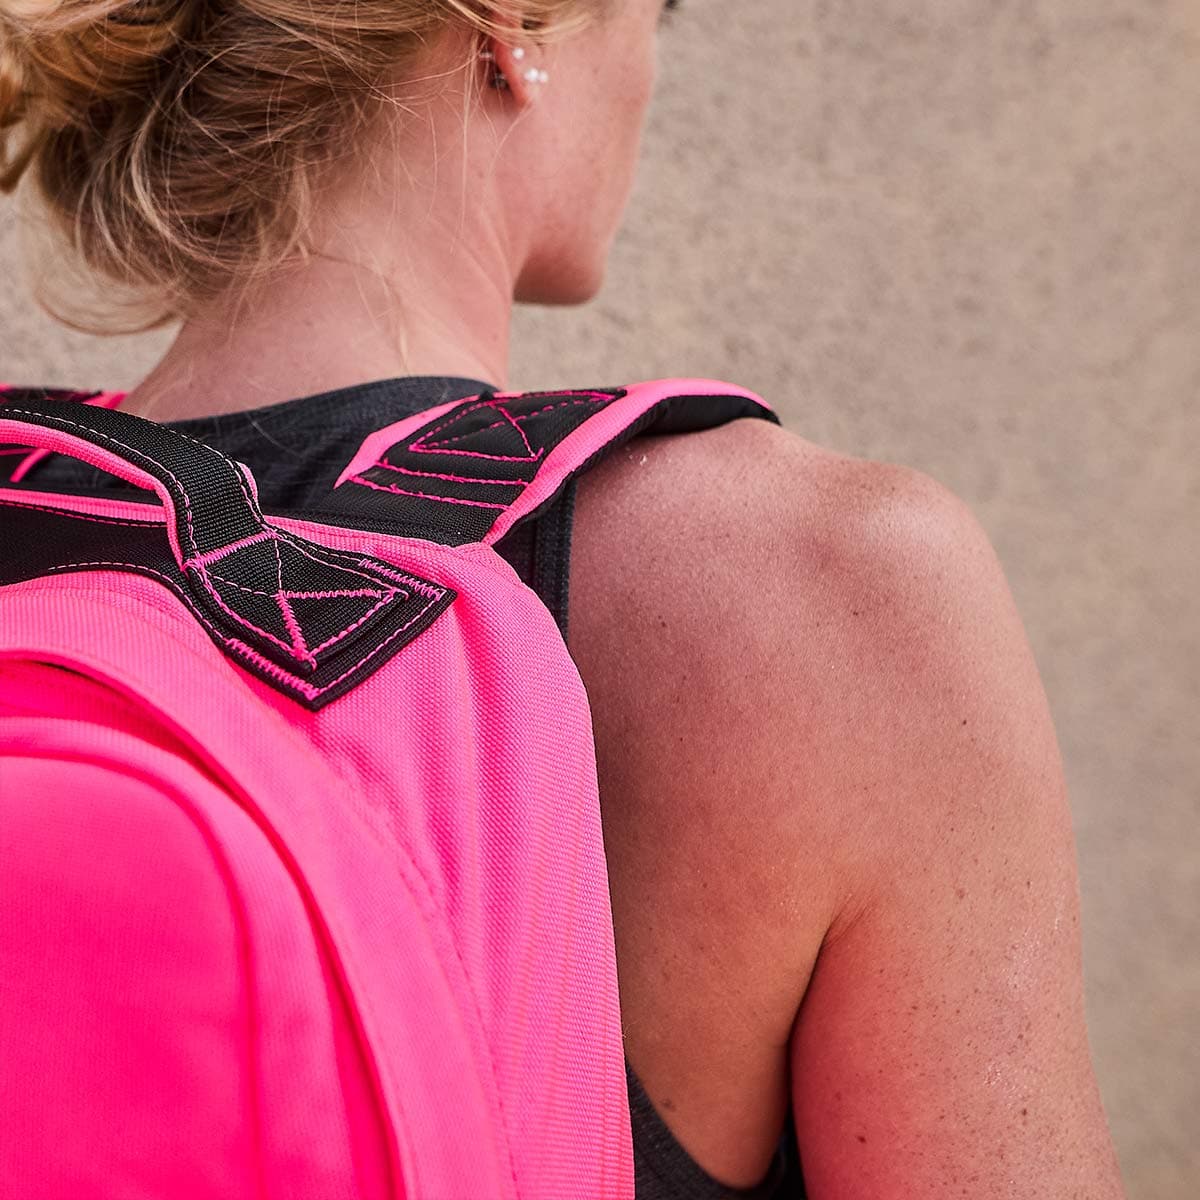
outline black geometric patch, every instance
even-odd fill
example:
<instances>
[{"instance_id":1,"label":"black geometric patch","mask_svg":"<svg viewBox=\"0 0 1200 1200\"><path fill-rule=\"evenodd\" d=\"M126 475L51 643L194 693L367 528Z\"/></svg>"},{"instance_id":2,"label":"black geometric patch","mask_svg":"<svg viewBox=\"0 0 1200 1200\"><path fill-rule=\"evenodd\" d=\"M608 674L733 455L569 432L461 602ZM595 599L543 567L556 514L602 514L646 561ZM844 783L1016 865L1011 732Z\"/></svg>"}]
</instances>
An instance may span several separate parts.
<instances>
[{"instance_id":1,"label":"black geometric patch","mask_svg":"<svg viewBox=\"0 0 1200 1200\"><path fill-rule=\"evenodd\" d=\"M415 434L390 446L375 462L347 479L335 494L339 508L367 514L375 512L401 524L437 530L445 545L480 541L495 522L534 479L547 454L588 419L626 394L626 389L595 389L529 393L514 395L486 392L419 429Z\"/></svg>"}]
</instances>

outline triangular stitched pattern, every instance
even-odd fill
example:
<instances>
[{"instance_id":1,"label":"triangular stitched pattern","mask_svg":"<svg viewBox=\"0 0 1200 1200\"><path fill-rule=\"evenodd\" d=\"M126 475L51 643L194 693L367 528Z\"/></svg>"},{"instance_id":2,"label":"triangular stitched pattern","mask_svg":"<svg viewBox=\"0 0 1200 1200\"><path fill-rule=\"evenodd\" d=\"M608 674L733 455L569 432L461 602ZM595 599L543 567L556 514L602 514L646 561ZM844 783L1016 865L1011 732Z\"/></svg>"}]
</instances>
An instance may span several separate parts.
<instances>
[{"instance_id":1,"label":"triangular stitched pattern","mask_svg":"<svg viewBox=\"0 0 1200 1200\"><path fill-rule=\"evenodd\" d=\"M377 571L355 557L299 540L273 528L266 535L238 543L193 560L196 573L225 617L281 653L294 664L312 670L319 662L372 623L384 610L414 600L414 592L401 581L381 578Z\"/></svg>"},{"instance_id":2,"label":"triangular stitched pattern","mask_svg":"<svg viewBox=\"0 0 1200 1200\"><path fill-rule=\"evenodd\" d=\"M276 595L263 591L253 590L208 571L202 575L210 594L228 618L250 631L257 634L298 660L305 661L311 658L306 642Z\"/></svg>"},{"instance_id":3,"label":"triangular stitched pattern","mask_svg":"<svg viewBox=\"0 0 1200 1200\"><path fill-rule=\"evenodd\" d=\"M536 462L544 452L544 448L532 446L520 423L520 416L513 413L501 400L493 399L468 406L458 411L450 418L412 441L406 448L413 453L447 453L509 461ZM486 439L487 451L482 451L482 444Z\"/></svg>"},{"instance_id":4,"label":"triangular stitched pattern","mask_svg":"<svg viewBox=\"0 0 1200 1200\"><path fill-rule=\"evenodd\" d=\"M395 523L396 532L420 531L420 535L443 544L458 545L483 540L497 521L522 500L560 448L593 417L628 394L623 389L487 393L460 401L435 416L418 414L367 438L340 477L333 495L333 507L348 513L360 513ZM576 450L558 454L558 466L549 467L552 476L567 481L573 452L586 455L587 438L579 438Z\"/></svg>"},{"instance_id":5,"label":"triangular stitched pattern","mask_svg":"<svg viewBox=\"0 0 1200 1200\"><path fill-rule=\"evenodd\" d=\"M283 602L290 610L312 654L318 656L339 643L378 612L398 599L404 600L403 592L393 591L355 599L335 598L324 595L284 595Z\"/></svg>"}]
</instances>

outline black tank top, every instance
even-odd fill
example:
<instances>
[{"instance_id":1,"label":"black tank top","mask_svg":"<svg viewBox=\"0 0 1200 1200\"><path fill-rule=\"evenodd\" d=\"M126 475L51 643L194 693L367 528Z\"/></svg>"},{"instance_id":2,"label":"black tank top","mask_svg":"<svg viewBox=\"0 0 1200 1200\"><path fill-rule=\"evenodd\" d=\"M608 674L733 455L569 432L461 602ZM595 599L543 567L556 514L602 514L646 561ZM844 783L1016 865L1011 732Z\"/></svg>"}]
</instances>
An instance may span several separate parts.
<instances>
[{"instance_id":1,"label":"black tank top","mask_svg":"<svg viewBox=\"0 0 1200 1200\"><path fill-rule=\"evenodd\" d=\"M248 465L255 477L263 506L268 510L319 510L338 476L369 433L418 412L491 389L485 382L457 377L401 377L355 385L287 401L263 408L167 423ZM626 1062L633 1140L637 1200L803 1200L804 1189L791 1119L764 1180L751 1189L735 1189L722 1184L701 1168L675 1139ZM566 640L571 536L576 488L574 481L542 516L522 524L495 547L546 604ZM127 491L130 485L77 460L54 455L38 463L18 486L88 491ZM62 389L46 389L46 396L67 396Z\"/></svg>"}]
</instances>

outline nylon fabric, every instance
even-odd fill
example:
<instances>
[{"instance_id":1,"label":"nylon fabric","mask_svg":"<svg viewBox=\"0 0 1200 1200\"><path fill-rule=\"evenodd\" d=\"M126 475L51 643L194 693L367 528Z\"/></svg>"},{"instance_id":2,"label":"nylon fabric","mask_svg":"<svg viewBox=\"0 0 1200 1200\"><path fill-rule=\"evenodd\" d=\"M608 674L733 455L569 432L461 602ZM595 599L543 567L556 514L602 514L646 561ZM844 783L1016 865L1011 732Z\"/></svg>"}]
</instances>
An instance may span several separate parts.
<instances>
[{"instance_id":1,"label":"nylon fabric","mask_svg":"<svg viewBox=\"0 0 1200 1200\"><path fill-rule=\"evenodd\" d=\"M338 472L399 407L430 408L429 381L390 380L224 418L175 423L194 436L206 422L245 444L273 528L321 551L362 554L454 592L454 602L397 655L322 710L303 707L229 657L159 578L100 567L0 584L0 820L21 831L22 873L0 925L0 978L17 980L18 1004L0 1015L0 1050L41 1074L38 1088L4 1097L11 1139L0 1132L0 1192L26 1177L91 1195L119 1180L131 1194L187 1194L202 1179L212 1195L632 1196L635 1184L630 1101L639 1091L624 1061L588 702L564 645L571 516L577 472L652 419L698 429L750 412L776 419L756 396L709 381L678 381L683 400L640 384L642 400L617 417L548 428L563 440L524 483L538 497L491 547L414 535L406 518L393 533L360 528L328 491ZM166 534L165 514L60 453L31 460L0 447L0 464L20 458L21 486L0 491L0 530L7 502L70 511L85 546L132 535ZM39 1115L50 1107L78 1132L60 1166ZM48 888L68 898L55 923L40 931L35 898ZM474 381L439 380L444 405L482 390ZM489 423L474 415L453 437L491 436ZM308 509L338 523L279 515L282 507ZM257 590L283 585L252 563ZM90 1067L114 1071L107 1090L91 1081ZM46 994L57 1007L55 1022L39 1018ZM113 394L67 393L109 405ZM138 798L122 825L122 796ZM365 393L365 413L344 402ZM79 1036L61 1046L60 1024Z\"/></svg>"}]
</instances>

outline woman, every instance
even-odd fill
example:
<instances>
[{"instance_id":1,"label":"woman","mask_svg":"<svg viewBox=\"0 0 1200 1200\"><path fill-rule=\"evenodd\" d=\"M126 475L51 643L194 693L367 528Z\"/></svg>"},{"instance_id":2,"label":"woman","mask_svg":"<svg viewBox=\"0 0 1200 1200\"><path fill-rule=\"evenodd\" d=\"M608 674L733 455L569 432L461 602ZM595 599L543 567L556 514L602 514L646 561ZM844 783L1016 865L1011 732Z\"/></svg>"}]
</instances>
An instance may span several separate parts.
<instances>
[{"instance_id":1,"label":"woman","mask_svg":"<svg viewBox=\"0 0 1200 1200\"><path fill-rule=\"evenodd\" d=\"M841 456L763 421L741 420L701 433L643 439L597 466L512 557L555 610L592 701L641 1196L799 1195L793 1129L810 1196L1121 1196L1121 1187L1088 1054L1082 1000L1077 885L1062 769L1037 669L988 538L962 503L920 473ZM90 263L184 319L175 344L121 407L186 429L251 465L268 507L309 502L319 476L387 419L505 383L513 302L580 303L595 295L627 195L654 76L662 0L365 0L316 6L294 0L1 1L0 122L30 134L0 182L10 190L27 167ZM103 482L71 462L51 457L29 476L41 486Z\"/></svg>"}]
</instances>

